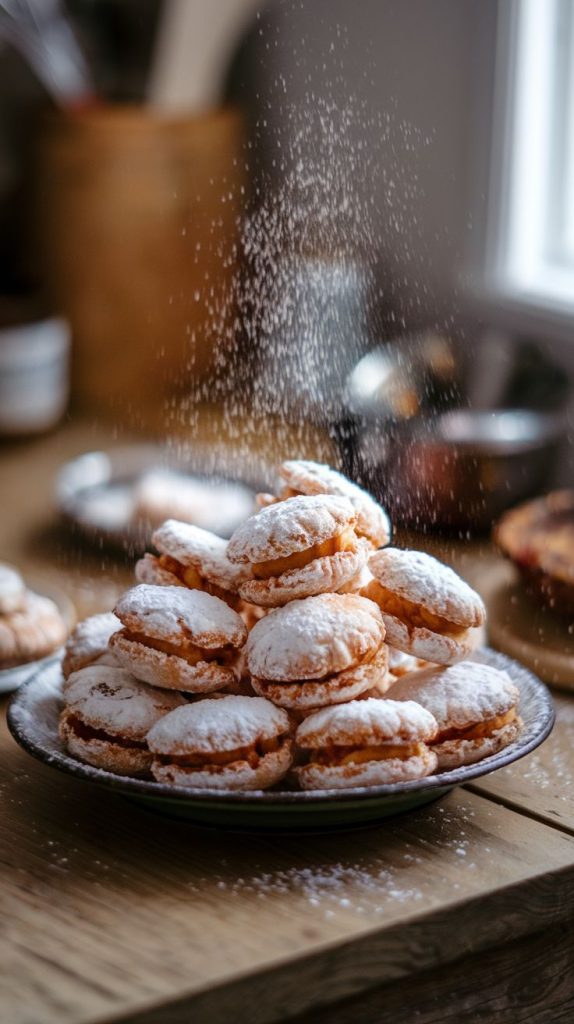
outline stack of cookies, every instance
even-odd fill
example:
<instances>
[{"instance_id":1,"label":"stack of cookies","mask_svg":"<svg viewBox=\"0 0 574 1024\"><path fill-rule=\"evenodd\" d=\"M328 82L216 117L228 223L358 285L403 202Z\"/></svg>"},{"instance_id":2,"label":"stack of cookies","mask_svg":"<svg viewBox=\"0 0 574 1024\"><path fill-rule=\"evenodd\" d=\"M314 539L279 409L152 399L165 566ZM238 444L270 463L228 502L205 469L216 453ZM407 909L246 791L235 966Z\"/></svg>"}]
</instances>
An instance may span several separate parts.
<instances>
[{"instance_id":1,"label":"stack of cookies","mask_svg":"<svg viewBox=\"0 0 574 1024\"><path fill-rule=\"evenodd\" d=\"M258 497L259 510L240 525L228 542L204 529L169 519L152 534L155 549L136 564L137 585L121 597L113 613L82 622L68 642L65 658L61 736L71 754L95 766L124 775L150 775L163 783L196 788L254 790L280 783L311 789L347 788L419 779L438 770L476 761L512 742L519 733L518 692L506 673L466 660L477 645L486 614L481 599L451 569L426 554L390 547L389 517L370 495L329 467L306 461L287 461L280 467L281 487Z\"/></svg>"}]
</instances>

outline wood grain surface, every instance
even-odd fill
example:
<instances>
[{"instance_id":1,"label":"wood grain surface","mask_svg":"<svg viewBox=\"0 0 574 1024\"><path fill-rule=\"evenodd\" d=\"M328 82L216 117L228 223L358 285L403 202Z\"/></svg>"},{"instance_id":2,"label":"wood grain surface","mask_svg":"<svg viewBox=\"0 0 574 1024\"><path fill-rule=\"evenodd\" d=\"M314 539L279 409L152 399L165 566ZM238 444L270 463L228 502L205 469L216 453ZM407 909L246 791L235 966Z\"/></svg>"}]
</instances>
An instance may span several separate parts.
<instances>
[{"instance_id":1,"label":"wood grain surface","mask_svg":"<svg viewBox=\"0 0 574 1024\"><path fill-rule=\"evenodd\" d=\"M437 1024L483 1024L487 1021L499 1024L569 1024L574 1018L574 995L570 982L574 967L574 948L570 925L562 925L483 952L473 957L463 957L443 971L429 970L410 976L408 981L386 985L338 1004L291 1018L291 1024L376 1024L388 1020L396 1024Z\"/></svg>"}]
</instances>

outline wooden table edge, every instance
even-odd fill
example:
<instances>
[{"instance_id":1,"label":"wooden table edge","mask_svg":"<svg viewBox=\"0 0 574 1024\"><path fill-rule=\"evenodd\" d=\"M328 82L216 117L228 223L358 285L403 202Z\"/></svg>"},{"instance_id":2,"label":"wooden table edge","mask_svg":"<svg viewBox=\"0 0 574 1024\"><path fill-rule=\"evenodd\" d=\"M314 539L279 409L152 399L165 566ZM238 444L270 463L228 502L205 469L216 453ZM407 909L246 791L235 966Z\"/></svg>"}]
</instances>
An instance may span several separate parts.
<instances>
[{"instance_id":1,"label":"wooden table edge","mask_svg":"<svg viewBox=\"0 0 574 1024\"><path fill-rule=\"evenodd\" d=\"M574 917L574 864L534 876L491 893L455 903L444 909L431 908L408 922L377 928L351 941L330 943L303 957L294 956L256 972L246 972L219 985L178 995L172 999L148 1003L120 1015L113 1013L91 1019L87 1024L159 1024L189 1024L190 1020L221 1024L248 1022L252 1024L271 1024L405 978L417 972L451 963L462 958L540 931ZM508 906L514 902L517 909L508 925Z\"/></svg>"}]
</instances>

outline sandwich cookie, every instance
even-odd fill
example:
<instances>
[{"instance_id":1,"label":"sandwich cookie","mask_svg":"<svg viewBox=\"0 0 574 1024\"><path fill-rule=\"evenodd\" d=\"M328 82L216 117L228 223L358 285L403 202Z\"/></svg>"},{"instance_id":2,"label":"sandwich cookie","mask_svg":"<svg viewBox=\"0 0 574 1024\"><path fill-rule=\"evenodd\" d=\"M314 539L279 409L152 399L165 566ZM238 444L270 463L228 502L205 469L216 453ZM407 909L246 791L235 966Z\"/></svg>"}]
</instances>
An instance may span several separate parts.
<instances>
[{"instance_id":1,"label":"sandwich cookie","mask_svg":"<svg viewBox=\"0 0 574 1024\"><path fill-rule=\"evenodd\" d=\"M218 699L208 698L175 710L155 725L148 734L148 745L154 756L152 772L157 781L174 785L225 790L255 790L266 789L284 777L291 765L293 745L289 715L271 703L258 697L220 695Z\"/></svg>"},{"instance_id":2,"label":"sandwich cookie","mask_svg":"<svg viewBox=\"0 0 574 1024\"><path fill-rule=\"evenodd\" d=\"M292 602L283 608L274 610L252 628L246 645L247 663L253 690L281 706L301 711L351 700L375 685L384 685L387 669L387 658L382 618L378 609L373 603L354 595L323 594Z\"/></svg>"},{"instance_id":3,"label":"sandwich cookie","mask_svg":"<svg viewBox=\"0 0 574 1024\"><path fill-rule=\"evenodd\" d=\"M155 689L137 680L128 672L118 667L92 665L73 673L69 678L65 698L65 706L60 719L60 736L70 753L81 761L120 775L135 775L148 774L153 760L146 742L146 734L162 716L185 703L184 698L177 694Z\"/></svg>"},{"instance_id":4,"label":"sandwich cookie","mask_svg":"<svg viewBox=\"0 0 574 1024\"><path fill-rule=\"evenodd\" d=\"M228 543L227 555L232 563L248 567L251 578L239 584L239 593L245 601L265 607L282 606L295 599L338 590L358 573L367 560L368 545L355 534L356 513L348 499L326 495L311 497L296 497L265 507L238 527Z\"/></svg>"},{"instance_id":5,"label":"sandwich cookie","mask_svg":"<svg viewBox=\"0 0 574 1024\"><path fill-rule=\"evenodd\" d=\"M205 693L222 688L234 682L237 674L234 665L238 652L245 642L247 630L240 616L218 598L199 590L189 590L184 587L165 587L142 584L126 592L114 609L124 628L110 636L109 645L120 664L140 679L153 685L193 693Z\"/></svg>"},{"instance_id":6,"label":"sandwich cookie","mask_svg":"<svg viewBox=\"0 0 574 1024\"><path fill-rule=\"evenodd\" d=\"M280 497L285 498L302 494L307 495L325 494L347 497L357 512L356 533L365 538L374 549L388 544L391 538L392 527L387 513L374 499L370 494L328 465L304 460L287 460L280 467L279 472L286 484Z\"/></svg>"},{"instance_id":7,"label":"sandwich cookie","mask_svg":"<svg viewBox=\"0 0 574 1024\"><path fill-rule=\"evenodd\" d=\"M25 603L26 588L22 578L16 569L5 563L0 563L0 614L4 615L22 609Z\"/></svg>"},{"instance_id":8,"label":"sandwich cookie","mask_svg":"<svg viewBox=\"0 0 574 1024\"><path fill-rule=\"evenodd\" d=\"M416 780L433 773L437 765L437 758L427 745L437 734L437 724L432 714L413 701L402 703L387 699L365 699L322 709L302 722L296 731L296 743L306 762L295 769L303 789L326 789L371 786Z\"/></svg>"},{"instance_id":9,"label":"sandwich cookie","mask_svg":"<svg viewBox=\"0 0 574 1024\"><path fill-rule=\"evenodd\" d=\"M65 679L78 670L96 662L119 666L108 646L108 642L112 634L122 628L119 620L113 613L109 612L88 617L77 625L70 635L66 643L62 667L62 671Z\"/></svg>"},{"instance_id":10,"label":"sandwich cookie","mask_svg":"<svg viewBox=\"0 0 574 1024\"><path fill-rule=\"evenodd\" d=\"M67 634L67 627L55 603L48 598L26 591L22 605L18 610L0 616L0 669L10 668L46 657L65 642Z\"/></svg>"},{"instance_id":11,"label":"sandwich cookie","mask_svg":"<svg viewBox=\"0 0 574 1024\"><path fill-rule=\"evenodd\" d=\"M240 602L238 591L239 584L245 575L238 566L231 563L227 557L227 541L213 533L190 524L170 518L153 533L152 540L161 555L157 559L152 555L147 555L144 561L146 580L142 575L144 567L135 572L143 582L156 582L161 585L182 583L189 588L202 590L220 598L236 609ZM151 578L153 569L158 573L156 581Z\"/></svg>"},{"instance_id":12,"label":"sandwich cookie","mask_svg":"<svg viewBox=\"0 0 574 1024\"><path fill-rule=\"evenodd\" d=\"M517 711L519 691L506 673L490 666L468 661L446 668L427 669L408 676L394 684L390 691L391 699L399 701L416 701L433 714L437 721L439 730L431 748L437 754L439 769L445 770L476 762L499 751L517 738L523 725Z\"/></svg>"},{"instance_id":13,"label":"sandwich cookie","mask_svg":"<svg viewBox=\"0 0 574 1024\"><path fill-rule=\"evenodd\" d=\"M480 626L485 623L486 613L482 600L454 571L428 554L415 551L388 548L371 554L369 568L374 578L362 591L363 595L376 602L381 609L386 628L387 643L402 651L436 664L450 665L467 657L481 640Z\"/></svg>"}]
</instances>

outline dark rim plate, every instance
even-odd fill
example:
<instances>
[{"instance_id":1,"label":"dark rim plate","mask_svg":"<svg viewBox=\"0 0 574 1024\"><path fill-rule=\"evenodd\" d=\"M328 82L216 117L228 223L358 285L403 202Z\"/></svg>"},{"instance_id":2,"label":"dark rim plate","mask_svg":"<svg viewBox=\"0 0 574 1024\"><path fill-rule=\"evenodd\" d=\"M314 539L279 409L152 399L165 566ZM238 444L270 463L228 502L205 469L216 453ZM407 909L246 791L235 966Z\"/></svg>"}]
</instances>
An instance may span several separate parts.
<instances>
[{"instance_id":1,"label":"dark rim plate","mask_svg":"<svg viewBox=\"0 0 574 1024\"><path fill-rule=\"evenodd\" d=\"M433 790L437 791L436 796L454 786L469 782L522 758L540 745L549 734L554 724L554 709L549 691L533 674L508 657L485 648L475 654L473 659L507 671L521 691L520 712L525 726L518 740L498 753L473 764L415 781L343 790L300 791L276 790L257 792L226 792L170 786L151 781L121 777L79 762L65 752L58 735L58 717L61 706L60 688L61 676L59 659L55 658L22 686L12 699L7 715L9 728L16 741L30 754L47 764L74 776L80 777L131 796L157 801L180 802L198 808L204 803L212 807L258 808L276 811L282 808L287 819L291 808L314 807L316 811L330 804L355 806L362 801L411 796L421 803L433 798Z\"/></svg>"}]
</instances>

